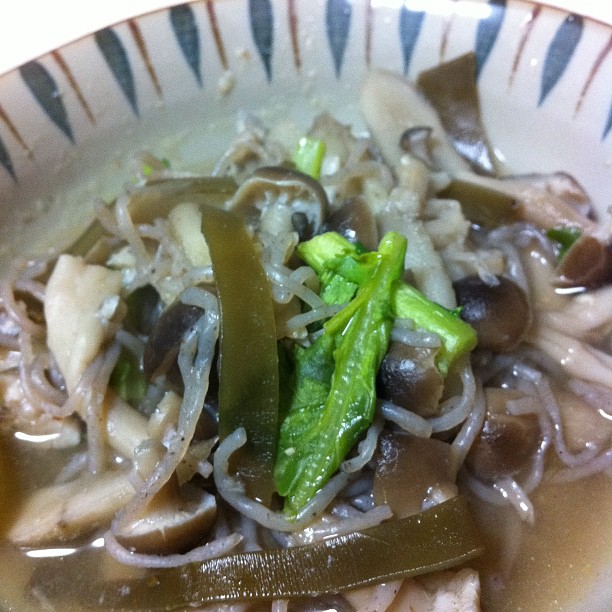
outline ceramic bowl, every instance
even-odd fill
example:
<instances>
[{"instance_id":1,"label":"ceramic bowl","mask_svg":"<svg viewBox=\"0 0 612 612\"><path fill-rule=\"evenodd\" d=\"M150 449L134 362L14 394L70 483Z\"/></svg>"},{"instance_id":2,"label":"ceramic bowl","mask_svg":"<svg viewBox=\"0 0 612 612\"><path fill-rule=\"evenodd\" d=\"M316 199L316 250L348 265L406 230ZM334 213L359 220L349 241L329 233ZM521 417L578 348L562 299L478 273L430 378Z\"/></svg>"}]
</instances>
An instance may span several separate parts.
<instances>
[{"instance_id":1,"label":"ceramic bowl","mask_svg":"<svg viewBox=\"0 0 612 612\"><path fill-rule=\"evenodd\" d=\"M471 50L476 53L483 120L497 155L510 172L566 171L573 174L589 193L602 223L609 224L612 201L612 27L599 22L533 2L518 0L371 0L360 2L348 0L210 0L179 5L113 25L34 60L0 77L0 270L14 257L68 244L91 220L93 198L111 199L130 177L130 158L141 149L172 160L174 168L207 170L232 138L237 111L255 112L268 125L286 117L305 129L318 111L329 110L341 121L365 129L356 104L359 83L368 70L381 66L412 78L421 71ZM587 610L609 603L609 584L600 584ZM598 580L594 569L589 586Z\"/></svg>"}]
</instances>

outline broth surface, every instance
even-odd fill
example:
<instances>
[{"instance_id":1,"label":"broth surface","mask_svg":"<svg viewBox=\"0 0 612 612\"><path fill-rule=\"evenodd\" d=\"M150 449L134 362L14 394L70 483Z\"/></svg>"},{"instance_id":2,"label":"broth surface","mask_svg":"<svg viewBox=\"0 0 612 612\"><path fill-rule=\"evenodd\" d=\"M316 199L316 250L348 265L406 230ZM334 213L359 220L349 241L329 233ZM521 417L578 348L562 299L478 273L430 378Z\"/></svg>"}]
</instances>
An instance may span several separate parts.
<instances>
[{"instance_id":1,"label":"broth surface","mask_svg":"<svg viewBox=\"0 0 612 612\"><path fill-rule=\"evenodd\" d=\"M612 527L612 485L605 473L587 479L562 485L542 485L532 496L536 514L536 524L534 528L522 525L512 508L497 508L473 499L472 506L486 546L486 554L470 565L480 572L482 588L482 610L492 612L512 612L527 611L556 612L577 610L596 584L602 585L602 569L611 556ZM2 609L29 612L39 611L45 599L36 600L28 590L34 571L46 581L54 580L59 591L66 585L87 584L89 577L103 573L110 577L121 571L123 575L137 576L141 570L120 565L100 548L85 547L78 553L56 559L34 558L5 541L0 541L0 566L4 569L0 584L0 603ZM65 459L67 451L46 451L25 452L25 444L5 436L1 441L6 466L12 479L15 503L7 504L1 518L3 531L10 524L11 511L18 507L20 495L53 478ZM515 563L509 568L512 546L517 546ZM80 610L78 605L69 607L62 601L61 610ZM67 543L69 551L75 544ZM53 455L55 461L49 461L49 455ZM390 609L395 611L400 609L395 605ZM44 453L45 461L39 461Z\"/></svg>"}]
</instances>

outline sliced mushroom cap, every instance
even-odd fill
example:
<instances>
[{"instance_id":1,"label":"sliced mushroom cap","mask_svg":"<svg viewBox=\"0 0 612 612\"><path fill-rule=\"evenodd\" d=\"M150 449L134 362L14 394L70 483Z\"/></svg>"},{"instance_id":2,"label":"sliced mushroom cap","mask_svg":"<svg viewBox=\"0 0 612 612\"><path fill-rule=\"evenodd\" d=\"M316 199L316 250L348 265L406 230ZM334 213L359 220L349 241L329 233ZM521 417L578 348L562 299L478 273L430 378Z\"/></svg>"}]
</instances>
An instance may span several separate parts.
<instances>
[{"instance_id":1,"label":"sliced mushroom cap","mask_svg":"<svg viewBox=\"0 0 612 612\"><path fill-rule=\"evenodd\" d=\"M493 150L489 144L481 118L480 107L477 85L477 65L475 53L470 52L421 73L418 78L418 85L438 112L441 122L452 141L455 148L472 166L478 172L488 174L496 174L496 162Z\"/></svg>"},{"instance_id":2,"label":"sliced mushroom cap","mask_svg":"<svg viewBox=\"0 0 612 612\"><path fill-rule=\"evenodd\" d=\"M340 208L328 216L325 225L325 231L335 231L347 239L352 242L360 242L367 250L376 250L378 243L378 231L376 221L369 206L362 197L348 198L340 207Z\"/></svg>"},{"instance_id":3,"label":"sliced mushroom cap","mask_svg":"<svg viewBox=\"0 0 612 612\"><path fill-rule=\"evenodd\" d=\"M467 172L458 172L453 175L455 180L462 184L462 188L466 191L468 184L472 188L481 187L498 193L495 197L497 207L497 201L503 202L502 195L509 197L511 205L509 209L515 219L529 221L544 230L556 227L575 227L587 234L597 236L603 230L590 218L591 204L586 194L575 180L563 173L556 173L545 175L508 176L501 178L486 177Z\"/></svg>"},{"instance_id":4,"label":"sliced mushroom cap","mask_svg":"<svg viewBox=\"0 0 612 612\"><path fill-rule=\"evenodd\" d=\"M460 317L475 328L478 336L478 346L483 349L498 352L510 351L518 345L526 335L532 320L530 305L524 292L516 283L505 277L496 277L499 283L491 286L474 274L453 283L458 303L462 308Z\"/></svg>"},{"instance_id":5,"label":"sliced mushroom cap","mask_svg":"<svg viewBox=\"0 0 612 612\"><path fill-rule=\"evenodd\" d=\"M308 175L296 170L279 166L259 167L241 186L230 203L230 209L244 217L247 224L255 231L260 227L261 218L270 207L274 206L287 214L277 215L276 224L290 223L294 231L300 232L300 239L308 239L317 233L327 213L329 199L320 183Z\"/></svg>"},{"instance_id":6,"label":"sliced mushroom cap","mask_svg":"<svg viewBox=\"0 0 612 612\"><path fill-rule=\"evenodd\" d=\"M388 504L395 515L399 517L408 516L420 512L428 501L435 501L430 496L435 495L437 501L452 497L457 494L454 478L454 464L451 445L440 440L429 438L419 438L398 432L387 432L381 436L376 457L376 468L373 489L375 504Z\"/></svg>"},{"instance_id":7,"label":"sliced mushroom cap","mask_svg":"<svg viewBox=\"0 0 612 612\"><path fill-rule=\"evenodd\" d=\"M516 416L508 414L506 408L507 401L518 399L522 394L512 390L500 388L486 388L485 393L487 411L482 430L472 446L465 462L470 470L483 479L492 480L516 474L526 467L537 451L540 440L540 433L537 416L532 414Z\"/></svg>"},{"instance_id":8,"label":"sliced mushroom cap","mask_svg":"<svg viewBox=\"0 0 612 612\"><path fill-rule=\"evenodd\" d=\"M178 489L174 483L167 483L172 485L169 491L162 489L151 503L146 515L123 528L115 534L118 541L125 547L138 553L151 554L163 554L184 553L199 544L207 535L213 526L217 516L217 505L215 497L209 493L193 485L187 483Z\"/></svg>"}]
</instances>

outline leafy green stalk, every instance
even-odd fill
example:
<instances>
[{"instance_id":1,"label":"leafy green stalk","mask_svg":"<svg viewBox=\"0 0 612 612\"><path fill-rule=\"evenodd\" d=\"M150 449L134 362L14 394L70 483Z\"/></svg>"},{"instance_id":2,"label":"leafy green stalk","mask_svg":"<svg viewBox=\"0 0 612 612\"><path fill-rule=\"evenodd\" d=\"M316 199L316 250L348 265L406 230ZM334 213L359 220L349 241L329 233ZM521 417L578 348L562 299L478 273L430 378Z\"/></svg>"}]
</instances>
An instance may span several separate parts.
<instances>
[{"instance_id":1,"label":"leafy green stalk","mask_svg":"<svg viewBox=\"0 0 612 612\"><path fill-rule=\"evenodd\" d=\"M325 154L326 146L323 141L308 137L302 137L299 141L292 158L297 170L309 175L315 179L319 179L323 160Z\"/></svg>"},{"instance_id":2,"label":"leafy green stalk","mask_svg":"<svg viewBox=\"0 0 612 612\"><path fill-rule=\"evenodd\" d=\"M296 349L295 393L286 417L282 424L275 470L275 479L278 492L285 497L285 512L293 517L324 486L373 419L376 399L375 384L376 373L387 349L393 323L392 296L394 286L401 277L406 245L405 237L395 233L389 233L382 239L378 251L355 256L360 274L356 274L357 295L350 304L327 322L322 335L307 349Z\"/></svg>"},{"instance_id":3,"label":"leafy green stalk","mask_svg":"<svg viewBox=\"0 0 612 612\"><path fill-rule=\"evenodd\" d=\"M351 299L357 288L371 272L367 259L363 259L361 248L334 232L329 232L315 237L309 241L299 245L298 252L301 258L313 268L320 278L322 286L321 297L327 303L344 303ZM395 317L413 320L416 326L437 334L441 337L442 346L436 357L436 364L441 374L445 376L451 366L459 356L473 349L476 344L476 334L472 327L459 318L456 311L451 311L430 300L409 284L400 281L393 290L392 306Z\"/></svg>"}]
</instances>

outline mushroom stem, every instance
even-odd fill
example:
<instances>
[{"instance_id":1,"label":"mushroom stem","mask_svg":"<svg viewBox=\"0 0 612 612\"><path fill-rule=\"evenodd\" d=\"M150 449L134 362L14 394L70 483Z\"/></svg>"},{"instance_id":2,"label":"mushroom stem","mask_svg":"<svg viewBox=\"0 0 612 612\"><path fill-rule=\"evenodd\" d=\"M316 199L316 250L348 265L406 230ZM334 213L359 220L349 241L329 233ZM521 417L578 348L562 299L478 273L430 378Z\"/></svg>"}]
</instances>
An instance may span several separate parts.
<instances>
[{"instance_id":1,"label":"mushroom stem","mask_svg":"<svg viewBox=\"0 0 612 612\"><path fill-rule=\"evenodd\" d=\"M126 472L109 472L98 475L86 474L70 482L47 487L39 490L25 500L18 515L7 533L8 539L19 545L35 545L73 538L107 523L118 510L133 496L135 491Z\"/></svg>"}]
</instances>

